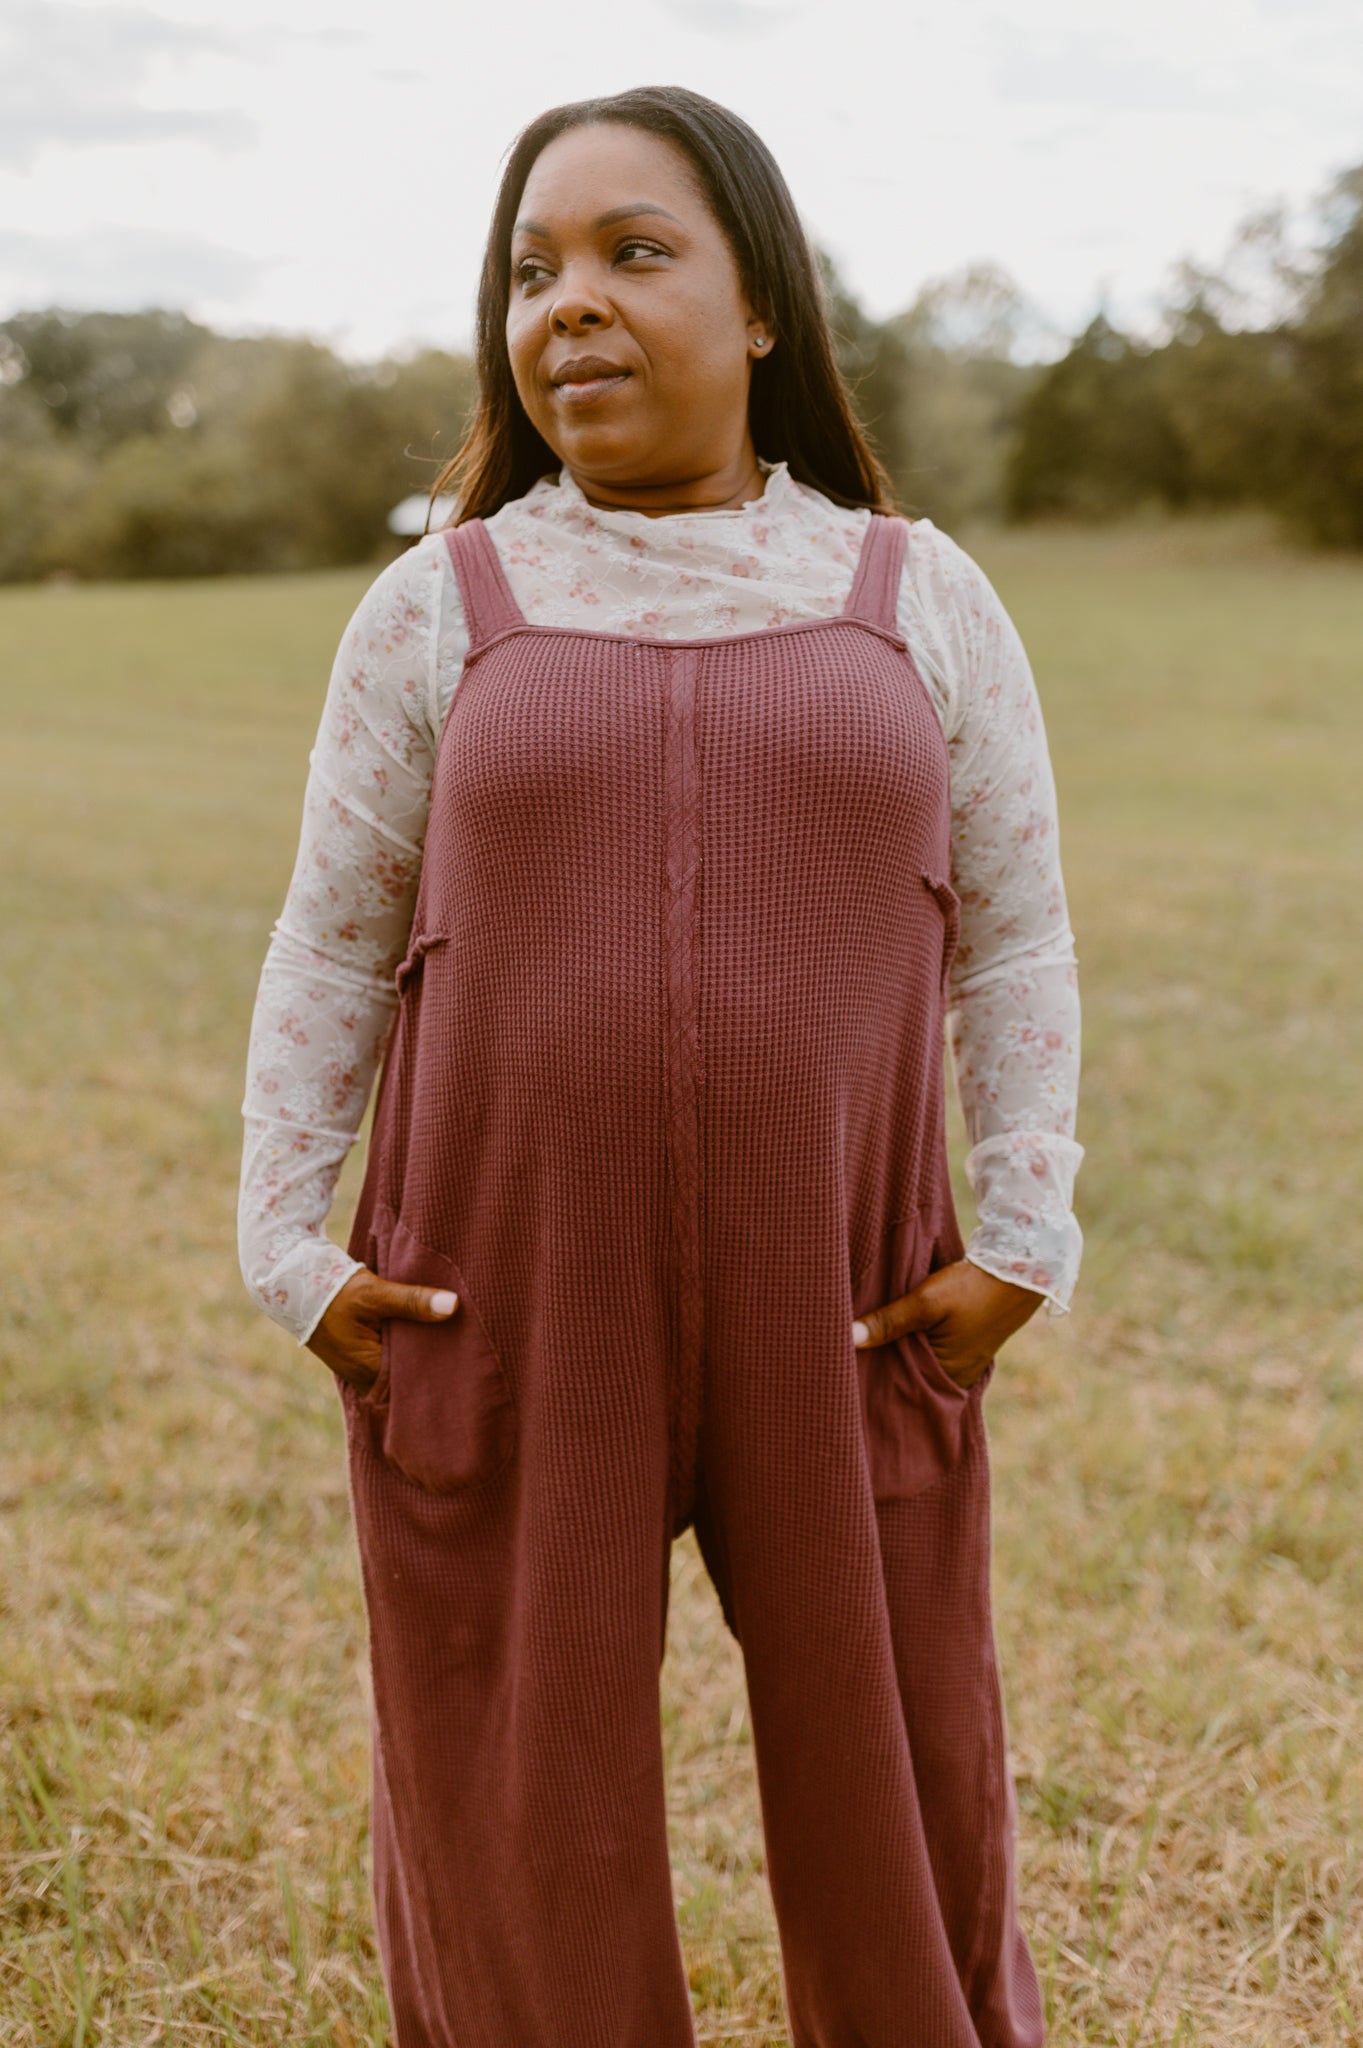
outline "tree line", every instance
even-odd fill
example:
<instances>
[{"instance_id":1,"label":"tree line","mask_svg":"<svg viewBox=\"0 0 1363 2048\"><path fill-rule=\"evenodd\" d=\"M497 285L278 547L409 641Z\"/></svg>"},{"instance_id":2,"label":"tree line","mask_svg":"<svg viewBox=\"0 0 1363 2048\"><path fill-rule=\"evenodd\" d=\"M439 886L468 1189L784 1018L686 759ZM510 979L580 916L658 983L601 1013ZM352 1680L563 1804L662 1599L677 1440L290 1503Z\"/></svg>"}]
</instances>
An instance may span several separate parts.
<instances>
[{"instance_id":1,"label":"tree line","mask_svg":"<svg viewBox=\"0 0 1363 2048\"><path fill-rule=\"evenodd\" d=\"M1315 241L1296 247L1280 208L1245 221L1219 271L1181 265L1158 343L1124 334L1099 314L1030 392L1005 466L1003 512L1015 520L1055 514L1084 518L1119 516L1147 504L1175 511L1246 506L1267 507L1300 537L1323 546L1363 548L1363 164L1340 175L1322 199Z\"/></svg>"},{"instance_id":2,"label":"tree line","mask_svg":"<svg viewBox=\"0 0 1363 2048\"><path fill-rule=\"evenodd\" d=\"M399 361L352 365L320 342L285 336L228 337L169 309L125 314L47 310L22 313L0 324L0 582L67 574L82 577L165 577L312 568L372 559L388 540L386 517L397 498L427 485L467 411L473 390L472 366L465 356L428 349Z\"/></svg>"},{"instance_id":3,"label":"tree line","mask_svg":"<svg viewBox=\"0 0 1363 2048\"><path fill-rule=\"evenodd\" d=\"M1026 361L1030 311L1017 285L995 265L976 265L929 284L903 314L873 321L822 258L842 369L906 508L950 530L984 520L1113 519L1152 507L1171 512L1262 505L1317 544L1363 548L1363 164L1337 178L1319 202L1306 246L1294 242L1281 209L1244 222L1220 268L1180 267L1154 339L1126 333L1099 313L1053 362ZM397 548L386 518L398 498L425 490L458 442L476 390L472 362L460 353L427 348L356 365L306 337L222 335L174 310L117 313L43 308L0 321L0 581L262 572L387 559Z\"/></svg>"}]
</instances>

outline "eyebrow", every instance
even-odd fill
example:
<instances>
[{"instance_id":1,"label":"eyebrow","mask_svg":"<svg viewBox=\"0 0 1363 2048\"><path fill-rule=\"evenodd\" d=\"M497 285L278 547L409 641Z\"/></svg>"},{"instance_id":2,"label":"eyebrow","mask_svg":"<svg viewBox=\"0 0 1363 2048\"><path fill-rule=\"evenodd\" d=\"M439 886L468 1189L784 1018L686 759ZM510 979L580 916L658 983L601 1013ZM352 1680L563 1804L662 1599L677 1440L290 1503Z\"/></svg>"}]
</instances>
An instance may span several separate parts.
<instances>
[{"instance_id":1,"label":"eyebrow","mask_svg":"<svg viewBox=\"0 0 1363 2048\"><path fill-rule=\"evenodd\" d=\"M680 225L684 225L678 218L659 205L649 202L630 202L608 210L599 216L593 224L595 231L622 220L642 214L659 215ZM551 231L541 223L527 219L516 221L513 231L549 239Z\"/></svg>"}]
</instances>

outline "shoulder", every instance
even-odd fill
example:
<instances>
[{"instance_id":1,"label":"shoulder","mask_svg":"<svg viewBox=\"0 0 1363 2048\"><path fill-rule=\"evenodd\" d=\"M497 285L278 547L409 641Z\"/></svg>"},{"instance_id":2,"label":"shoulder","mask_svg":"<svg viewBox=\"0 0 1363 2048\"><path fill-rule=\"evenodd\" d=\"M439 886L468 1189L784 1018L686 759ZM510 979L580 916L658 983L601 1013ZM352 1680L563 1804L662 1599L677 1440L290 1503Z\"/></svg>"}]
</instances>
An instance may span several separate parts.
<instances>
[{"instance_id":1,"label":"shoulder","mask_svg":"<svg viewBox=\"0 0 1363 2048\"><path fill-rule=\"evenodd\" d=\"M377 651L380 646L401 647L437 629L446 603L444 569L448 563L448 551L441 532L422 537L378 572L363 593L351 616L349 632Z\"/></svg>"},{"instance_id":2,"label":"shoulder","mask_svg":"<svg viewBox=\"0 0 1363 2048\"><path fill-rule=\"evenodd\" d=\"M904 520L908 530L905 571L921 601L939 610L964 608L967 612L992 609L1000 603L981 565L953 538L927 517Z\"/></svg>"},{"instance_id":3,"label":"shoulder","mask_svg":"<svg viewBox=\"0 0 1363 2048\"><path fill-rule=\"evenodd\" d=\"M364 704L372 721L397 720L436 735L465 651L462 606L442 531L423 536L374 575L355 606L340 640L334 670L335 684L352 710Z\"/></svg>"},{"instance_id":4,"label":"shoulder","mask_svg":"<svg viewBox=\"0 0 1363 2048\"><path fill-rule=\"evenodd\" d=\"M910 521L900 600L900 623L907 636L914 625L949 647L968 673L996 658L1003 644L1017 641L1016 628L985 570L973 556L954 539L925 518Z\"/></svg>"},{"instance_id":5,"label":"shoulder","mask_svg":"<svg viewBox=\"0 0 1363 2048\"><path fill-rule=\"evenodd\" d=\"M1014 625L984 570L969 552L928 518L905 520L909 530L898 602L898 624L940 708L948 738L957 739L981 719L991 717L1001 674L1026 665Z\"/></svg>"},{"instance_id":6,"label":"shoulder","mask_svg":"<svg viewBox=\"0 0 1363 2048\"><path fill-rule=\"evenodd\" d=\"M901 626L919 625L937 637L959 638L978 596L978 568L970 556L929 518L903 518L901 522L907 529L900 596Z\"/></svg>"}]
</instances>

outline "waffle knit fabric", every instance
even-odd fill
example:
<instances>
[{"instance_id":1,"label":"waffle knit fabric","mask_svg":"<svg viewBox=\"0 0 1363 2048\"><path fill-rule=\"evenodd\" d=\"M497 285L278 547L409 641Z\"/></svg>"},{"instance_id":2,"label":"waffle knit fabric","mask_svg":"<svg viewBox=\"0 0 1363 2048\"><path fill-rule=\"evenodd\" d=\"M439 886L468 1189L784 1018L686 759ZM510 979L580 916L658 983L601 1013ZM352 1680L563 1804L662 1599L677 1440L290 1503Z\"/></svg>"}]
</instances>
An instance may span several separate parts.
<instances>
[{"instance_id":1,"label":"waffle knit fabric","mask_svg":"<svg viewBox=\"0 0 1363 2048\"><path fill-rule=\"evenodd\" d=\"M944 1147L944 1006L958 910L949 877L948 759L940 727L894 618L908 523L875 515L842 615L716 639L667 642L525 623L480 520L447 534L470 629L471 651L440 740L420 887L349 1251L386 1277L454 1289L461 1305L448 1323L384 1322L382 1372L367 1396L341 1385L374 1684L373 1857L380 1948L399 2048L691 2048L695 2035L671 1892L659 1715L671 1543L692 1525L745 1665L784 1994L794 2048L1035 2048L1044 2040L1039 1991L1013 1888L1015 1810L990 1606L989 1471L981 1381L963 1391L918 1336L857 1352L850 1322L962 1254Z\"/></svg>"}]
</instances>

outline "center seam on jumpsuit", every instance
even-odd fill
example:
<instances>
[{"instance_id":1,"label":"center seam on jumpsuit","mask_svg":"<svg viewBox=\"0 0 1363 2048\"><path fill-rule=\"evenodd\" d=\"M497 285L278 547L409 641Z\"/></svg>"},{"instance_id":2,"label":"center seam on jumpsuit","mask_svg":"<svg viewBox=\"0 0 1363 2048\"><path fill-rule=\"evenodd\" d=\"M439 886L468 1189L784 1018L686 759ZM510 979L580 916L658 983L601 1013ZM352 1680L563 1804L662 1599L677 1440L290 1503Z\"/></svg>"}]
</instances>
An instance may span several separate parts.
<instances>
[{"instance_id":1,"label":"center seam on jumpsuit","mask_svg":"<svg viewBox=\"0 0 1363 2048\"><path fill-rule=\"evenodd\" d=\"M701 1124L704 1077L698 1009L699 890L702 856L702 798L696 748L696 706L700 659L694 650L677 650L666 657L664 737L665 876L663 926L667 1019L664 1048L671 1200L671 1254L675 1314L669 1347L669 1513L674 1534L688 1525L694 1502L696 1457L701 1418L705 1310L702 1271L704 1193Z\"/></svg>"}]
</instances>

